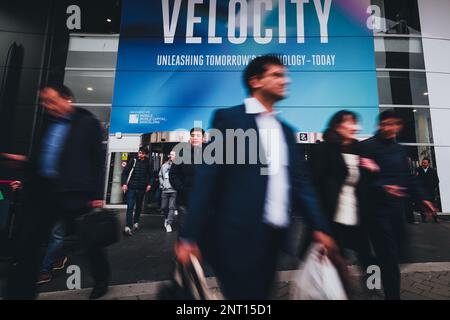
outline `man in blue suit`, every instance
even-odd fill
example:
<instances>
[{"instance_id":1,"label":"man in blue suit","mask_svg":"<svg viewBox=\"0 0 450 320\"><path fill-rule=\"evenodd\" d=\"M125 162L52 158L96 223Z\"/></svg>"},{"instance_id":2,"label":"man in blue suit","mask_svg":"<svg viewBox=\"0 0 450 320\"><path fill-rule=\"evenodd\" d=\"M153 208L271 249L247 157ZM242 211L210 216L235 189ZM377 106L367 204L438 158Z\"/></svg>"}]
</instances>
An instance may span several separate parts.
<instances>
[{"instance_id":1,"label":"man in blue suit","mask_svg":"<svg viewBox=\"0 0 450 320\"><path fill-rule=\"evenodd\" d=\"M250 95L243 105L227 109L218 110L214 115L213 128L221 131L227 154L226 164L203 165L196 175L192 194L188 203L188 212L180 232L180 239L176 247L177 257L182 264L189 265L189 255L203 257L213 268L221 284L224 295L227 299L269 299L274 279L278 250L282 244L290 223L290 211L297 201L303 205L303 211L314 229L314 239L325 245L331 255L337 250L333 240L328 234L328 228L322 216L295 145L294 132L277 118L273 108L275 103L285 98L288 81L286 69L280 60L273 56L262 56L254 59L247 67L244 73L244 81ZM232 157L228 145L236 139L225 134L231 129L256 135L256 148L249 139L234 148ZM255 156L255 152L263 157L252 163L249 159ZM238 157L245 160L244 164L235 164Z\"/></svg>"}]
</instances>

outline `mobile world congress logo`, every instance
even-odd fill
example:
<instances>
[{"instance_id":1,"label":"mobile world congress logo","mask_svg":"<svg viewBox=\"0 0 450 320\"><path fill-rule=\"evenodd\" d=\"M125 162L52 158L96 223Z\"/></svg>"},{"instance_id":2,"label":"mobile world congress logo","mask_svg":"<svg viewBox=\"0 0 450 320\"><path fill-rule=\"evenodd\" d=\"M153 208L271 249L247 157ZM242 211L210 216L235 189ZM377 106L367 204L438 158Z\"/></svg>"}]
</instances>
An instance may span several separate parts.
<instances>
[{"instance_id":1,"label":"mobile world congress logo","mask_svg":"<svg viewBox=\"0 0 450 320\"><path fill-rule=\"evenodd\" d=\"M130 114L129 117L129 124L139 124L139 114Z\"/></svg>"}]
</instances>

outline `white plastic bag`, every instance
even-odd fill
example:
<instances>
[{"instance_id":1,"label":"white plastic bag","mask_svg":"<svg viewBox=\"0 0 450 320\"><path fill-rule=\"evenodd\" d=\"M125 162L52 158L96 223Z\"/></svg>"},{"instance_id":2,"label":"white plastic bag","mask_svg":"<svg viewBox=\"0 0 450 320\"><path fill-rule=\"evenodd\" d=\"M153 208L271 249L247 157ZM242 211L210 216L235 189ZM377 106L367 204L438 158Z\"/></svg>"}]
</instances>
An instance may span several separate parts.
<instances>
[{"instance_id":1,"label":"white plastic bag","mask_svg":"<svg viewBox=\"0 0 450 320\"><path fill-rule=\"evenodd\" d=\"M338 273L336 269L325 253L325 249L322 245L315 243L310 247L306 256L306 259L302 266L296 273L292 284L291 285L291 299L296 300L348 300L347 296Z\"/></svg>"}]
</instances>

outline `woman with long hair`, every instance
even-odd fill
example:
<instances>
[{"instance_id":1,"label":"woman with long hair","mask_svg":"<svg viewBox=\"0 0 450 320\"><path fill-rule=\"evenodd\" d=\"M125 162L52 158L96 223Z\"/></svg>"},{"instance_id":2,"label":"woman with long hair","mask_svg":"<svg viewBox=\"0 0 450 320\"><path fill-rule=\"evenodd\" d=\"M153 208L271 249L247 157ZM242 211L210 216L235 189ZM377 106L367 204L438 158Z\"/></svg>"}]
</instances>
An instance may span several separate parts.
<instances>
[{"instance_id":1,"label":"woman with long hair","mask_svg":"<svg viewBox=\"0 0 450 320\"><path fill-rule=\"evenodd\" d=\"M360 265L364 268L361 273L365 274L368 266L372 264L372 254L365 226L364 211L364 184L360 167L361 163L366 167L372 165L365 159L362 163L359 155L359 144L355 136L360 129L357 115L353 112L346 110L341 110L332 116L324 133L322 142L315 146L311 163L313 180L322 209L332 227L333 235L345 257L345 249L356 251Z\"/></svg>"}]
</instances>

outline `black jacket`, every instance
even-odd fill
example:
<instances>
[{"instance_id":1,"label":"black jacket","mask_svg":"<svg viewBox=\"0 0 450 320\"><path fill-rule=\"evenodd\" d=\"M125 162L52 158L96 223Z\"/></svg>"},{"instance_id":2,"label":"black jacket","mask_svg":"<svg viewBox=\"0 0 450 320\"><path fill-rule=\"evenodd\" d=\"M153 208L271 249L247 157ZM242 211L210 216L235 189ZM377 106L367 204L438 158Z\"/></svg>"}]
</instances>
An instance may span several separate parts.
<instances>
[{"instance_id":1,"label":"black jacket","mask_svg":"<svg viewBox=\"0 0 450 320\"><path fill-rule=\"evenodd\" d=\"M368 196L367 200L371 202L366 204L370 210L387 213L389 209L388 203L399 202L403 202L403 199L394 198L387 194L384 189L384 185L397 185L405 188L405 192L411 197L417 200L424 200L424 191L417 181L417 177L411 173L407 154L405 148L394 140L384 139L377 133L375 136L361 143L361 156L374 160L380 168L380 171L371 175L368 184Z\"/></svg>"},{"instance_id":2,"label":"black jacket","mask_svg":"<svg viewBox=\"0 0 450 320\"><path fill-rule=\"evenodd\" d=\"M312 176L321 207L329 222L333 222L340 193L343 185L348 175L348 169L341 152L341 147L339 143L324 142L315 146L312 153L311 162ZM360 173L360 178L356 188L356 194L358 202L358 212L361 223L362 219L364 200L364 175ZM356 141L350 148L352 153L359 155L359 145Z\"/></svg>"},{"instance_id":3,"label":"black jacket","mask_svg":"<svg viewBox=\"0 0 450 320\"><path fill-rule=\"evenodd\" d=\"M266 167L260 160L255 164L250 163L242 164L220 164L202 165L196 173L194 184L195 192L191 193L188 203L188 212L180 232L180 237L199 243L205 257L216 270L228 271L232 274L251 268L258 268L254 264L252 252L264 248L264 231L265 225L263 217L269 176L261 174L261 170ZM297 152L294 133L286 124L281 123L288 150L288 176L290 187L289 193L291 209L298 202L305 216L314 229L329 233L329 227L320 211L314 191L311 185L299 153ZM241 105L233 108L217 110L214 116L212 127L220 130L227 140L225 133L227 129L241 129L245 131L252 129L258 133L256 121L256 115L245 113L245 106ZM247 160L252 152L247 139L244 156ZM234 156L238 156L235 149ZM225 140L224 146L228 144Z\"/></svg>"},{"instance_id":4,"label":"black jacket","mask_svg":"<svg viewBox=\"0 0 450 320\"><path fill-rule=\"evenodd\" d=\"M188 164L184 162L177 164L173 163L171 167L169 174L169 180L171 185L177 192L177 199L181 205L187 205L187 200L192 192L195 177L199 167L202 164L194 164L194 152L199 152L203 149L189 148L191 152L191 159Z\"/></svg>"},{"instance_id":5,"label":"black jacket","mask_svg":"<svg viewBox=\"0 0 450 320\"><path fill-rule=\"evenodd\" d=\"M127 164L122 173L121 178L121 185L126 185L127 183L128 187L139 189L144 189L153 182L153 172L151 163L149 159L147 159L139 163L142 165L141 176L137 177L133 176L137 173L134 169L129 179L128 179L133 166L136 170L136 166L140 160L137 158L132 158ZM136 160L136 165L134 164ZM134 181L131 180L134 179Z\"/></svg>"},{"instance_id":6,"label":"black jacket","mask_svg":"<svg viewBox=\"0 0 450 320\"><path fill-rule=\"evenodd\" d=\"M103 138L102 130L99 121L87 110L76 108L74 112L69 131L62 150L58 168L59 176L54 182L58 192L79 192L89 194L93 201L103 199L104 189L104 181L105 159L106 149L102 142ZM41 154L43 139L50 123L46 118L37 140L36 147L33 152L31 158L31 188L39 188L39 184L38 165Z\"/></svg>"},{"instance_id":7,"label":"black jacket","mask_svg":"<svg viewBox=\"0 0 450 320\"><path fill-rule=\"evenodd\" d=\"M420 167L417 171L418 178L426 194L426 199L432 201L435 199L436 194L436 190L439 184L439 179L435 169L429 167L426 173L422 167Z\"/></svg>"}]
</instances>

